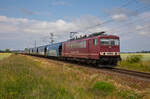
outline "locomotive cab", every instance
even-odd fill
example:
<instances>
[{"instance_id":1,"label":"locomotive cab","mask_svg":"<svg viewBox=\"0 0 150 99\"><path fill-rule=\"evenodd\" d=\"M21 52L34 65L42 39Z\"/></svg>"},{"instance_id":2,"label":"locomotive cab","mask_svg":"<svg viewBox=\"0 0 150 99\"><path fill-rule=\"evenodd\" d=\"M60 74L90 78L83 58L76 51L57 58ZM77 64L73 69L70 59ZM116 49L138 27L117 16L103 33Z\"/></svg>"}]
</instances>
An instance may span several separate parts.
<instances>
[{"instance_id":1,"label":"locomotive cab","mask_svg":"<svg viewBox=\"0 0 150 99\"><path fill-rule=\"evenodd\" d=\"M108 35L110 36L106 35L108 36L101 36L99 42L100 40L100 48L99 52L100 50L99 56L101 63L106 64L116 65L119 60L121 60L120 55L120 41L118 36Z\"/></svg>"}]
</instances>

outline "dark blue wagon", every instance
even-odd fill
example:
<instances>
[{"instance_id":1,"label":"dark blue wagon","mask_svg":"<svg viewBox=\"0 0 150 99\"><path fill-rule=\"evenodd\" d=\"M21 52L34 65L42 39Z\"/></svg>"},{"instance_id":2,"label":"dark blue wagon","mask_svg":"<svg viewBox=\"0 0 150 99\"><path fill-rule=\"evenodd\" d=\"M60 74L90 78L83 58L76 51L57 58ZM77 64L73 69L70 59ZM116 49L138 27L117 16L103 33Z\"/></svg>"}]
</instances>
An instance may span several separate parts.
<instances>
[{"instance_id":1,"label":"dark blue wagon","mask_svg":"<svg viewBox=\"0 0 150 99\"><path fill-rule=\"evenodd\" d=\"M37 48L37 54L42 55L46 55L47 51L47 45L43 46L41 46Z\"/></svg>"},{"instance_id":2,"label":"dark blue wagon","mask_svg":"<svg viewBox=\"0 0 150 99\"><path fill-rule=\"evenodd\" d=\"M62 50L62 42L60 43L56 43L51 45L47 45L47 55L50 56L55 56L56 57L61 56Z\"/></svg>"}]
</instances>

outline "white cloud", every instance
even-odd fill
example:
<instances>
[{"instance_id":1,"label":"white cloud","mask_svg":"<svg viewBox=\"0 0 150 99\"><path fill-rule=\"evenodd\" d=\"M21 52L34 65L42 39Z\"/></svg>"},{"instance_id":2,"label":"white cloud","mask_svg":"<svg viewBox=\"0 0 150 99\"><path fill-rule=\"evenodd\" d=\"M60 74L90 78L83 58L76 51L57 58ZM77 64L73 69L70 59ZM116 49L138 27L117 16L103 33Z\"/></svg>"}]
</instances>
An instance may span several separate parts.
<instances>
[{"instance_id":1,"label":"white cloud","mask_svg":"<svg viewBox=\"0 0 150 99\"><path fill-rule=\"evenodd\" d=\"M115 15L119 15L123 14L127 16L136 16L138 14L136 10L130 10L123 8L112 8L114 9L109 10L111 9L107 9L106 8L105 13L111 16Z\"/></svg>"},{"instance_id":2,"label":"white cloud","mask_svg":"<svg viewBox=\"0 0 150 99\"><path fill-rule=\"evenodd\" d=\"M53 33L57 36L69 35L69 32L83 32L85 33L102 31L104 30L108 31L112 33L117 31L119 35L119 32L124 31L124 27L122 28L116 28L114 27L120 26L116 24L107 25L103 24L106 25L102 27L100 26L102 25L98 26L95 25L100 24L104 22L104 21L99 18L94 16L89 15L87 16L83 16L79 18L73 19L69 21L64 21L66 20L61 19L54 21L45 21L31 20L24 18L13 18L5 16L0 16L0 33L11 33L15 32L16 33L20 33L34 35L41 35L46 36L50 34L48 33ZM113 15L112 18L113 19L117 21L126 20L130 22L130 21L126 15L124 14L115 14L117 15ZM126 32L137 31L138 28L139 30L139 23L138 24L136 20L134 26L130 24L129 24L125 27L128 27L128 31L127 29ZM143 18L148 17L150 16L150 12L146 12L148 13L143 13L137 16L138 22L143 22ZM136 34L141 34L140 32L143 34L149 34L150 34L150 33L146 31L148 30L143 28L145 27L141 27L142 29ZM143 26L145 26L150 25L149 22L145 22ZM144 30L146 32L144 33L143 32ZM111 28L115 28L114 30ZM95 26L97 27L94 27Z\"/></svg>"},{"instance_id":3,"label":"white cloud","mask_svg":"<svg viewBox=\"0 0 150 99\"><path fill-rule=\"evenodd\" d=\"M101 25L104 27L98 26L95 25L100 24L101 24L106 21L100 19L100 18L93 16L89 15L87 16L83 16L79 18L73 19L69 21L66 21L62 19L59 19L55 21L44 21L34 20L30 20L26 18L13 18L5 16L0 16L0 33L3 32L15 32L24 33L35 34L39 34L46 35L51 32L56 33L56 35L60 35L68 33L73 31L82 32L94 32L106 30L110 30L113 27L118 26L118 23L113 25L114 24L110 25L105 24ZM135 23L133 22L135 26L133 29L134 30L136 30L143 20L150 17L150 12L146 12L134 17L134 19L138 19L137 21L135 20ZM120 13L121 14L116 14L112 15L112 19L118 21L127 20L127 22L129 22L131 21L129 17L124 14ZM144 22L146 23L141 23L143 24L142 26L148 25L150 23L148 22ZM131 27L131 24L128 24L128 27ZM122 30L121 28L120 31ZM113 21L112 23L114 23ZM104 25L106 26L103 26Z\"/></svg>"},{"instance_id":4,"label":"white cloud","mask_svg":"<svg viewBox=\"0 0 150 99\"><path fill-rule=\"evenodd\" d=\"M129 17L124 14L116 14L112 16L112 20L113 19L116 21L123 21L129 19L127 18Z\"/></svg>"},{"instance_id":5,"label":"white cloud","mask_svg":"<svg viewBox=\"0 0 150 99\"><path fill-rule=\"evenodd\" d=\"M69 20L71 21L66 21L62 19L61 19L54 21L45 21L31 20L24 18L13 18L5 16L0 16L0 33L16 33L20 34L25 35L29 35L30 37L39 36L37 39L39 39L41 37L48 36L50 32L51 33L55 33L53 34L59 37L60 37L62 36L62 38L58 40L68 39L69 35L69 32L88 32L102 31L102 28L99 27L91 28L88 29L87 27L90 27L102 22L99 18L93 16L89 16L81 17L77 19ZM18 36L16 34L14 35ZM24 39L26 39L25 37Z\"/></svg>"},{"instance_id":6,"label":"white cloud","mask_svg":"<svg viewBox=\"0 0 150 99\"><path fill-rule=\"evenodd\" d=\"M97 24L101 24L105 21L95 16L87 15L89 16L83 16L79 18L73 19L68 21L61 19L59 19L55 21L46 21L32 20L25 18L15 18L4 16L0 16L0 40L2 40L2 38L5 38L5 40L11 40L13 36L14 43L15 41L17 42L20 40L25 43L28 42L28 44L23 44L19 46L25 47L26 46L33 47L33 43L36 39L37 41L37 45L42 45L46 43L43 41L48 41L49 37L49 33L54 33L56 40L54 41L60 41L65 40L69 38L69 32L80 32L80 34L90 33L102 31L106 31L109 34L114 34L118 35L123 39L121 40L128 39L128 40L132 39L136 36L150 37L150 29L148 28L150 25L149 21L147 21L150 17L150 12L144 12L146 13L142 13L132 19L131 19L124 14L117 14L112 16L112 19L119 22L113 22L109 24L105 24L96 26ZM119 21L122 20L127 20L125 21L121 22ZM144 22L145 18L147 20ZM129 23L131 22L132 24ZM121 25L124 24L126 25Z\"/></svg>"}]
</instances>

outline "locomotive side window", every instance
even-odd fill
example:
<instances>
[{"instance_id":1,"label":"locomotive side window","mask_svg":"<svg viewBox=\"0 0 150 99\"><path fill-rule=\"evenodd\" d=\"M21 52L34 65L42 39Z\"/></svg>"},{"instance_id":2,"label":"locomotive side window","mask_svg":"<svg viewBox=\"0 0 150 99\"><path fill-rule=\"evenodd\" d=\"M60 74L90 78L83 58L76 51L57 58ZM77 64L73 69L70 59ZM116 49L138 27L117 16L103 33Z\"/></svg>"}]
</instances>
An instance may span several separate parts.
<instances>
[{"instance_id":1,"label":"locomotive side window","mask_svg":"<svg viewBox=\"0 0 150 99\"><path fill-rule=\"evenodd\" d=\"M97 45L97 38L95 39L93 39L93 44L94 46Z\"/></svg>"},{"instance_id":2,"label":"locomotive side window","mask_svg":"<svg viewBox=\"0 0 150 99\"><path fill-rule=\"evenodd\" d=\"M86 41L82 41L78 42L71 42L66 44L66 48L86 48Z\"/></svg>"},{"instance_id":3,"label":"locomotive side window","mask_svg":"<svg viewBox=\"0 0 150 99\"><path fill-rule=\"evenodd\" d=\"M109 39L101 39L101 41L100 39L101 45L109 45Z\"/></svg>"},{"instance_id":4,"label":"locomotive side window","mask_svg":"<svg viewBox=\"0 0 150 99\"><path fill-rule=\"evenodd\" d=\"M119 45L119 40L115 39L112 41L114 41L114 45Z\"/></svg>"},{"instance_id":5,"label":"locomotive side window","mask_svg":"<svg viewBox=\"0 0 150 99\"><path fill-rule=\"evenodd\" d=\"M113 45L111 46L115 45L119 45L119 40L117 39L101 39L100 41L101 45Z\"/></svg>"}]
</instances>

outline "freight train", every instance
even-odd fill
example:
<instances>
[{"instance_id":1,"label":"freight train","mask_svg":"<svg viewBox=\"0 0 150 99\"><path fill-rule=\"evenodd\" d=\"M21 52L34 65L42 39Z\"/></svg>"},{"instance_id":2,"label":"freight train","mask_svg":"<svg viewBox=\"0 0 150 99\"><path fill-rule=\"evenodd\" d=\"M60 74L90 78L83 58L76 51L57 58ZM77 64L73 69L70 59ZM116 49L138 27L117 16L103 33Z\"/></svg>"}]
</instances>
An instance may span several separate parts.
<instances>
[{"instance_id":1,"label":"freight train","mask_svg":"<svg viewBox=\"0 0 150 99\"><path fill-rule=\"evenodd\" d=\"M94 33L88 36L84 36L79 38L70 39L70 40L53 44L42 46L37 47L33 48L25 49L24 52L26 54L42 56L47 57L60 58L58 59L70 61L71 60L81 62L91 63L97 65L95 66L109 67L107 66L111 67L115 66L117 63L117 62L121 60L120 55L120 41L118 36L114 35L107 35L103 33L105 32L97 32L99 33Z\"/></svg>"}]
</instances>

